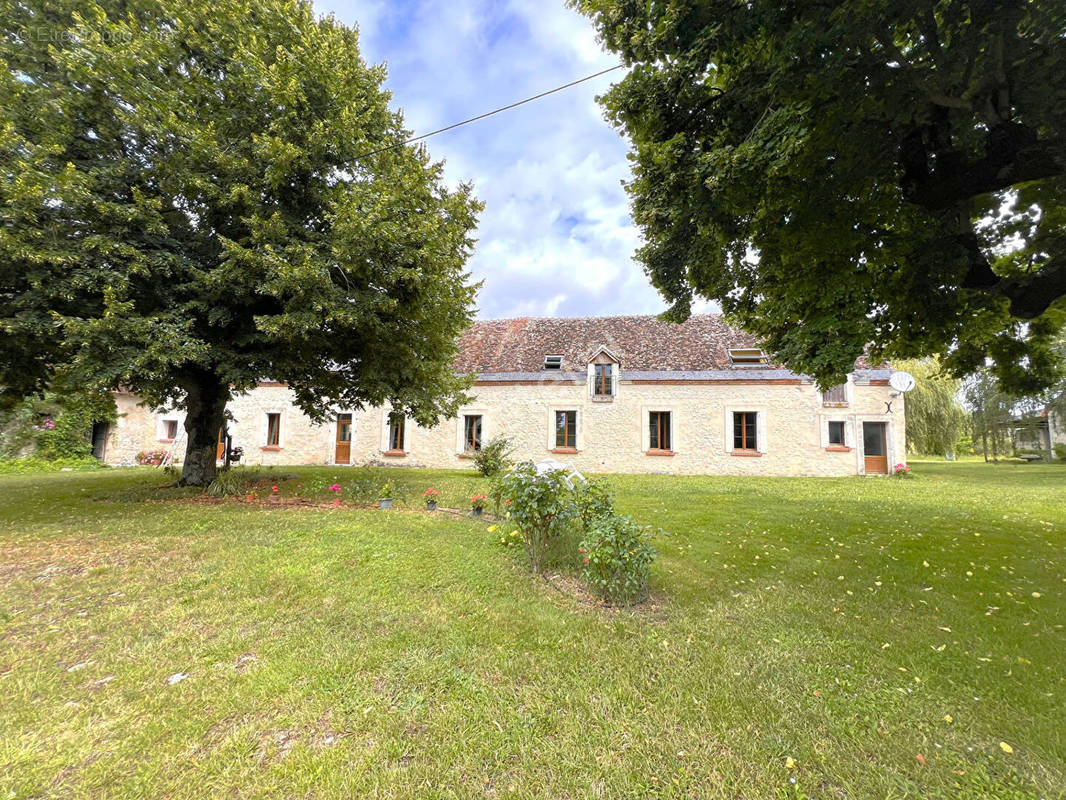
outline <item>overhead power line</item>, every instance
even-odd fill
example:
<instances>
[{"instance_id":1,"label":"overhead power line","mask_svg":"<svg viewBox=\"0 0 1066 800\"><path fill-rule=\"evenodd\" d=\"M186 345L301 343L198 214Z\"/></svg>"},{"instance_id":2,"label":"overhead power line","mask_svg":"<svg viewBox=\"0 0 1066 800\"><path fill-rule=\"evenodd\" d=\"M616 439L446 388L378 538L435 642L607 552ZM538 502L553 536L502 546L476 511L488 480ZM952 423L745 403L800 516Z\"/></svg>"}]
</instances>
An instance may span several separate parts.
<instances>
[{"instance_id":1,"label":"overhead power line","mask_svg":"<svg viewBox=\"0 0 1066 800\"><path fill-rule=\"evenodd\" d=\"M534 101L598 77L623 67L622 63L590 75L521 100L430 132L420 135L399 143L374 150L360 155L355 158L356 161L390 150L405 146L483 119Z\"/></svg>"}]
</instances>

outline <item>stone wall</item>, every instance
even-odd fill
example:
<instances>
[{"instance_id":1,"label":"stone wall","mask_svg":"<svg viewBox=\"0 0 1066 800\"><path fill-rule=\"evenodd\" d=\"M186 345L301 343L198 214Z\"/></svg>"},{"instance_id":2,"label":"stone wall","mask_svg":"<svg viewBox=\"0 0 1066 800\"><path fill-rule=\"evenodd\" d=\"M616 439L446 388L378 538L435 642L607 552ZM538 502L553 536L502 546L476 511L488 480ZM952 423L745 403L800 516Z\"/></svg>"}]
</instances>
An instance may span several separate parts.
<instances>
[{"instance_id":1,"label":"stone wall","mask_svg":"<svg viewBox=\"0 0 1066 800\"><path fill-rule=\"evenodd\" d=\"M862 421L887 422L888 466L905 461L905 426L903 397L893 398L893 413L885 413L892 391L887 385L851 384L848 407L826 408L816 385L806 382L631 382L621 378L616 396L607 401L592 397L585 381L551 381L531 384L511 381L482 381L472 390L475 400L461 409L458 417L426 430L407 420L404 454L388 453L388 409L376 408L352 411L354 426L350 461L444 468L471 468L471 461L463 453L463 416L476 413L482 417L482 441L501 433L513 439L517 458L541 459L550 456L589 472L845 476L863 473ZM244 464L334 464L336 425L332 420L318 426L291 404L291 392L282 384L264 384L230 402L232 444L244 448ZM129 463L138 450L170 447L159 435L162 419L173 418L184 424L181 413L155 413L136 405L136 398L119 395L119 422L113 429L105 459L110 463ZM755 412L758 416L758 455L731 452L733 411ZM653 411L671 412L672 455L648 455L648 414ZM577 443L573 451L555 452L555 411L577 411ZM827 450L828 420L844 421L847 449ZM277 449L266 445L268 413L281 414L281 439Z\"/></svg>"}]
</instances>

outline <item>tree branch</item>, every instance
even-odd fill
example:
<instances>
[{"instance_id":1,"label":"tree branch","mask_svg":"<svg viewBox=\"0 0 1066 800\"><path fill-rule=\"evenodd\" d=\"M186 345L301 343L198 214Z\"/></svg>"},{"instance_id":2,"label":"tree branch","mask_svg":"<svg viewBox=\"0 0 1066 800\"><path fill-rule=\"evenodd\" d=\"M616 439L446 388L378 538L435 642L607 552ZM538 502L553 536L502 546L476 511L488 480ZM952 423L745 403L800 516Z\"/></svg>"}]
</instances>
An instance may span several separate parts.
<instances>
[{"instance_id":1,"label":"tree branch","mask_svg":"<svg viewBox=\"0 0 1066 800\"><path fill-rule=\"evenodd\" d=\"M1054 259L1040 271L1023 277L1003 277L996 273L979 247L976 235L971 232L959 237L959 242L969 255L969 269L961 284L962 288L987 293L1008 299L1012 315L1021 319L1033 319L1040 316L1053 304L1066 295L1066 258Z\"/></svg>"},{"instance_id":2,"label":"tree branch","mask_svg":"<svg viewBox=\"0 0 1066 800\"><path fill-rule=\"evenodd\" d=\"M926 179L915 182L905 196L908 201L933 211L946 209L968 199L1022 183L1066 174L1066 140L1061 139L1037 141L1032 129L1015 124L1005 124L990 132L985 157L975 162L962 162L958 168L933 174ZM938 154L938 161L944 162L943 154Z\"/></svg>"}]
</instances>

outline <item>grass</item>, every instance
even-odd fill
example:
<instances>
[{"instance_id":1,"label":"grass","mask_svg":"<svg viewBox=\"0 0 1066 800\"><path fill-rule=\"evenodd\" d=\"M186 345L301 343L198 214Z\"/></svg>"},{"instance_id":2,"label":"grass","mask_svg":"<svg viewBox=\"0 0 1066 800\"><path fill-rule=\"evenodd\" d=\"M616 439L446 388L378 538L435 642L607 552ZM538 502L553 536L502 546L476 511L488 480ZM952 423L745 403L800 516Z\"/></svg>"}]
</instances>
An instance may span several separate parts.
<instances>
[{"instance_id":1,"label":"grass","mask_svg":"<svg viewBox=\"0 0 1066 800\"><path fill-rule=\"evenodd\" d=\"M1060 466L921 463L913 480L618 476L612 479L620 509L660 528L651 606L633 612L599 609L526 574L517 553L498 546L485 521L416 511L429 485L444 490L443 506L462 506L488 483L473 474L391 469L399 494L398 511L284 508L232 499L208 505L189 491L164 488L159 471L140 469L0 477L0 797L764 798L1061 798L1066 784L1066 599L1066 471ZM294 468L263 477L288 495L347 477L335 468Z\"/></svg>"}]
</instances>

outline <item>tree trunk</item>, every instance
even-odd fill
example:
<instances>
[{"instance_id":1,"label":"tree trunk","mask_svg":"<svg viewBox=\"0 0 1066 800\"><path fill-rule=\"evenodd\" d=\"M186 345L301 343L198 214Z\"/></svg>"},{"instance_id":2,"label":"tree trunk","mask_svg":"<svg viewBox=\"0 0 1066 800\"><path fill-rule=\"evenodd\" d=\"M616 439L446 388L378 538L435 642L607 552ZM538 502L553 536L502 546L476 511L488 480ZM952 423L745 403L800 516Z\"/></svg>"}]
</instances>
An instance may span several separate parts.
<instances>
[{"instance_id":1,"label":"tree trunk","mask_svg":"<svg viewBox=\"0 0 1066 800\"><path fill-rule=\"evenodd\" d=\"M212 375L205 375L186 386L185 427L187 434L187 447L181 475L177 485L186 486L206 486L212 482L216 474L216 460L219 431L224 426L226 405L230 398L229 386Z\"/></svg>"}]
</instances>

